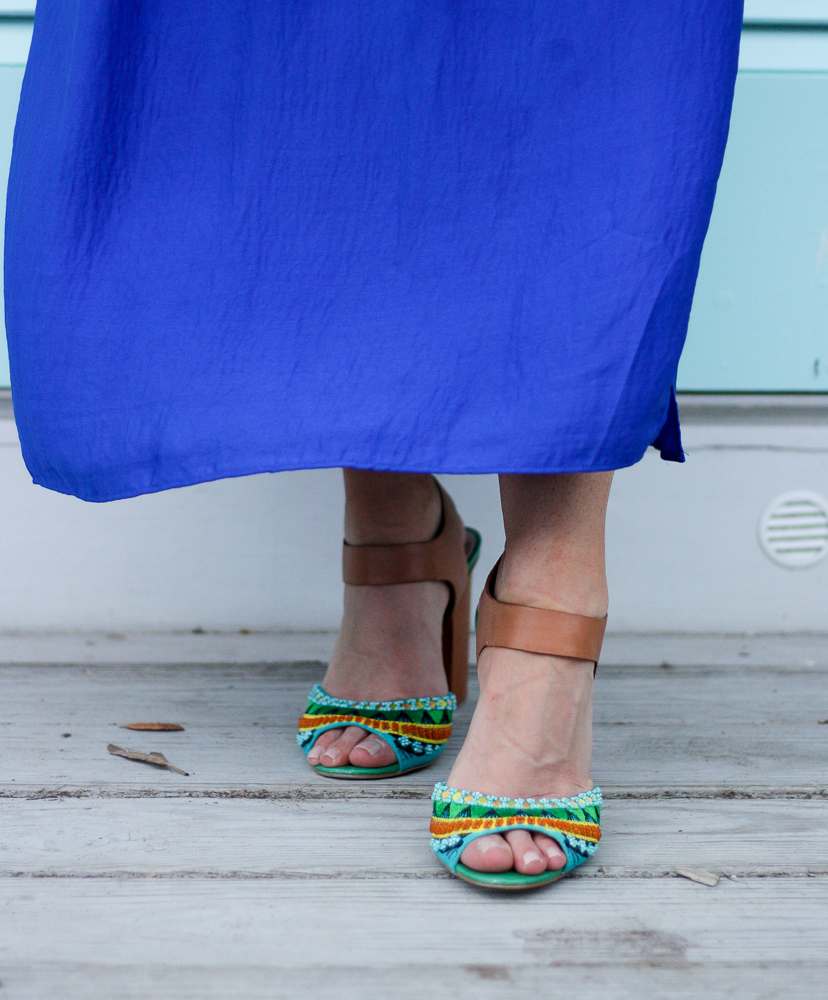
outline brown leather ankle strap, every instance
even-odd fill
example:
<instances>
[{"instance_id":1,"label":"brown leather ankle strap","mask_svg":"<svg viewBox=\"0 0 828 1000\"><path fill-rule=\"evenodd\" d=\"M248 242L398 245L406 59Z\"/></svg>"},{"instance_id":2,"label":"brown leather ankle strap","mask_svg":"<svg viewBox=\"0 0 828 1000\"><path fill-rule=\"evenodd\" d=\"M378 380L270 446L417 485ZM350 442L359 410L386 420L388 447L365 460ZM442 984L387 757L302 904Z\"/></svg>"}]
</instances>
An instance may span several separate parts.
<instances>
[{"instance_id":1,"label":"brown leather ankle strap","mask_svg":"<svg viewBox=\"0 0 828 1000\"><path fill-rule=\"evenodd\" d=\"M442 523L435 538L427 542L385 545L352 545L343 542L343 579L346 584L360 586L382 585L434 581L445 582L452 586L455 598L464 592L468 579L468 570L465 551L465 527L451 499L436 480L442 503Z\"/></svg>"},{"instance_id":2,"label":"brown leather ankle strap","mask_svg":"<svg viewBox=\"0 0 828 1000\"><path fill-rule=\"evenodd\" d=\"M499 602L494 595L494 586L500 559L488 577L478 607L476 634L477 658L486 646L497 646L594 662L597 666L607 621L606 616L601 619L553 610L542 609Z\"/></svg>"}]
</instances>

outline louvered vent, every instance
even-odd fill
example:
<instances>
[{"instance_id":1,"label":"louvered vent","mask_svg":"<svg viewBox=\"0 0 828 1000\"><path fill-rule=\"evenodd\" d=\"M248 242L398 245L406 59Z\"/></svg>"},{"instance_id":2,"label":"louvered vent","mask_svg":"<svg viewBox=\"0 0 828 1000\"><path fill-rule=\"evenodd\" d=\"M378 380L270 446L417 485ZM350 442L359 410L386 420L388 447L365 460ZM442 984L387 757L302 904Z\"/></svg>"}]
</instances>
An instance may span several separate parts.
<instances>
[{"instance_id":1,"label":"louvered vent","mask_svg":"<svg viewBox=\"0 0 828 1000\"><path fill-rule=\"evenodd\" d=\"M790 568L804 568L815 564L828 554L828 501L820 495L807 491L792 491L777 497L767 508L760 520L758 528L760 544L767 555L777 564Z\"/></svg>"}]
</instances>

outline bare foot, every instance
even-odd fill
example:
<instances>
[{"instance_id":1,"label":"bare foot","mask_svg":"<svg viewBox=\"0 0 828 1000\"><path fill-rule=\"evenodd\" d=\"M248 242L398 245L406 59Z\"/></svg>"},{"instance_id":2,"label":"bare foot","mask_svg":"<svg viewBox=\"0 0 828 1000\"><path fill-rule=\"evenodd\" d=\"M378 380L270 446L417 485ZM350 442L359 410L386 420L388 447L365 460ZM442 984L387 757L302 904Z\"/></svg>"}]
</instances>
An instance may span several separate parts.
<instances>
[{"instance_id":1,"label":"bare foot","mask_svg":"<svg viewBox=\"0 0 828 1000\"><path fill-rule=\"evenodd\" d=\"M377 701L444 695L448 690L442 655L442 625L450 589L440 581L383 586L345 586L343 619L336 646L322 685L327 694L343 699ZM346 494L346 540L351 544L396 544L431 540L439 530L442 514L441 498L432 476L345 470ZM323 731L308 754L309 764L330 767L348 765L375 768L393 765L397 759L391 746L383 739L356 726Z\"/></svg>"},{"instance_id":2,"label":"bare foot","mask_svg":"<svg viewBox=\"0 0 828 1000\"><path fill-rule=\"evenodd\" d=\"M447 782L450 787L510 797L568 797L593 788L590 777L593 664L503 648L487 648L482 652L478 669L481 692L468 734ZM566 866L566 856L553 838L524 831L512 831L502 835L490 835L473 840L459 858L466 867L485 872L504 872L513 868L521 874L534 875Z\"/></svg>"},{"instance_id":3,"label":"bare foot","mask_svg":"<svg viewBox=\"0 0 828 1000\"><path fill-rule=\"evenodd\" d=\"M447 782L451 787L509 797L569 797L591 789L592 705L593 663L497 647L483 649L478 667L481 693L467 737ZM507 603L551 609L600 618L606 614L608 602L604 558L604 521L612 476L611 472L550 475L504 475L499 478L507 544L495 585L497 599ZM485 872L517 871L531 876L566 866L565 854L552 838L524 831L511 831L504 836L490 835L471 841L459 858L466 867Z\"/></svg>"},{"instance_id":4,"label":"bare foot","mask_svg":"<svg viewBox=\"0 0 828 1000\"><path fill-rule=\"evenodd\" d=\"M382 586L346 587L343 621L333 656L322 685L327 694L344 699L379 701L442 695L448 691L442 656L442 623L449 596L448 586L437 582ZM378 768L394 764L397 759L391 746L383 739L356 726L325 730L319 737L308 755L309 764L335 767L350 764L362 767Z\"/></svg>"},{"instance_id":5,"label":"bare foot","mask_svg":"<svg viewBox=\"0 0 828 1000\"><path fill-rule=\"evenodd\" d=\"M478 666L481 692L468 734L447 782L452 787L508 797L570 797L591 789L593 663L496 647L483 649ZM500 478L508 545L495 583L496 597L507 603L553 609L600 618L606 614L608 601L603 561L603 520L611 476L604 474ZM567 857L553 838L527 831L510 831L503 836L491 835L472 840L459 858L466 867L485 872L517 871L528 876L565 867Z\"/></svg>"}]
</instances>

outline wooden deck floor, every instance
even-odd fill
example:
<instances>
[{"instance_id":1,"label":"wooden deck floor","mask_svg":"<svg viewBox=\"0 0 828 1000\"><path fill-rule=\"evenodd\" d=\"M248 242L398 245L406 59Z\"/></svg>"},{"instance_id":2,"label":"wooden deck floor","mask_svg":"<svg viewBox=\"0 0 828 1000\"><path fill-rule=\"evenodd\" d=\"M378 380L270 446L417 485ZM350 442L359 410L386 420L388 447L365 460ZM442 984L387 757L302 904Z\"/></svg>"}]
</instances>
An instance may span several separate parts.
<instances>
[{"instance_id":1,"label":"wooden deck floor","mask_svg":"<svg viewBox=\"0 0 828 1000\"><path fill-rule=\"evenodd\" d=\"M462 708L450 751L437 767L393 781L360 784L327 780L310 772L294 742L295 723L310 685L324 670L319 663L200 665L0 665L0 1000L41 997L120 998L429 997L542 997L580 990L602 997L783 997L824 995L828 972L828 695L825 640L814 641L813 655L776 666L746 666L735 651L709 666L608 666L598 673L594 778L605 789L604 840L594 861L551 889L514 898L485 894L448 877L430 853L427 830L431 787L446 771L470 716L471 702ZM107 743L161 751L189 777L108 755ZM184 733L140 733L118 728L126 722L159 720L183 724ZM714 889L675 876L680 867L702 867L723 876Z\"/></svg>"}]
</instances>

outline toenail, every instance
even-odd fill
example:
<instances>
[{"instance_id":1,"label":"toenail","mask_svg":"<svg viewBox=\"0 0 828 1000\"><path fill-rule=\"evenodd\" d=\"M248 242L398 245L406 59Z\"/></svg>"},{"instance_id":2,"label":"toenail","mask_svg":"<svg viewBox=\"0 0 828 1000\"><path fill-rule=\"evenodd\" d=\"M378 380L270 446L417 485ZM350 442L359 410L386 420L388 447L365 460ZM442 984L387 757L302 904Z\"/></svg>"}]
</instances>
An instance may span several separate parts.
<instances>
[{"instance_id":1,"label":"toenail","mask_svg":"<svg viewBox=\"0 0 828 1000\"><path fill-rule=\"evenodd\" d=\"M553 859L557 859L560 855L560 848L553 845L546 848L546 853L548 858Z\"/></svg>"},{"instance_id":2,"label":"toenail","mask_svg":"<svg viewBox=\"0 0 828 1000\"><path fill-rule=\"evenodd\" d=\"M340 756L340 750L334 747L332 747L325 751L325 753L321 756L328 758L332 763L336 763Z\"/></svg>"},{"instance_id":3,"label":"toenail","mask_svg":"<svg viewBox=\"0 0 828 1000\"><path fill-rule=\"evenodd\" d=\"M481 854L485 854L489 850L501 846L498 842L494 841L488 837L477 839L477 848Z\"/></svg>"},{"instance_id":4,"label":"toenail","mask_svg":"<svg viewBox=\"0 0 828 1000\"><path fill-rule=\"evenodd\" d=\"M360 748L365 750L372 756L376 756L383 748L386 745L384 741L378 738L368 738L359 745Z\"/></svg>"},{"instance_id":5,"label":"toenail","mask_svg":"<svg viewBox=\"0 0 828 1000\"><path fill-rule=\"evenodd\" d=\"M535 862L541 862L544 860L538 852L530 850L524 853L522 861L525 866L527 866Z\"/></svg>"}]
</instances>

